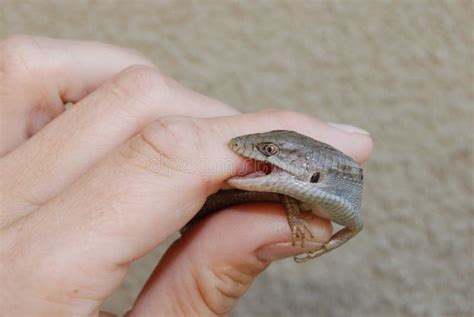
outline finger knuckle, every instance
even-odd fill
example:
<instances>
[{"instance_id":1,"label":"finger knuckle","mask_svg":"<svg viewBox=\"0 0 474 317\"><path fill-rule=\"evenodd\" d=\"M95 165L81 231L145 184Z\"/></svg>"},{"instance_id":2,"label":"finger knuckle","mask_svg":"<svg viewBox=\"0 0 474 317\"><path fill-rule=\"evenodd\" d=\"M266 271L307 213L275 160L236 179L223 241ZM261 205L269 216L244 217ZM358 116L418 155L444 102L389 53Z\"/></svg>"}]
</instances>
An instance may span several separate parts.
<instances>
[{"instance_id":1,"label":"finger knuckle","mask_svg":"<svg viewBox=\"0 0 474 317\"><path fill-rule=\"evenodd\" d=\"M211 268L210 276L214 277L209 281L197 281L205 291L201 294L203 302L212 311L218 315L223 315L229 313L229 312L238 300L249 288L255 276L260 270L252 270L248 272L235 267L226 265Z\"/></svg>"},{"instance_id":2,"label":"finger knuckle","mask_svg":"<svg viewBox=\"0 0 474 317\"><path fill-rule=\"evenodd\" d=\"M143 137L156 147L169 154L169 157L181 158L190 157L195 153L197 154L201 152L202 147L203 129L198 122L197 119L185 117L164 117L155 121L146 128L143 132Z\"/></svg>"},{"instance_id":3,"label":"finger knuckle","mask_svg":"<svg viewBox=\"0 0 474 317\"><path fill-rule=\"evenodd\" d=\"M34 37L30 36L17 34L18 35L12 35L4 39L0 43L0 60L2 61L0 64L0 70L3 75L7 75L9 77L14 77L25 76L25 74L29 72L32 67L31 63L35 55L38 54L39 48Z\"/></svg>"},{"instance_id":4,"label":"finger knuckle","mask_svg":"<svg viewBox=\"0 0 474 317\"><path fill-rule=\"evenodd\" d=\"M160 73L156 68L143 65L132 65L123 70L116 79L114 83L119 90L119 92L127 97L144 96L148 95L153 91L166 89L168 85L167 82L168 78Z\"/></svg>"},{"instance_id":5,"label":"finger knuckle","mask_svg":"<svg viewBox=\"0 0 474 317\"><path fill-rule=\"evenodd\" d=\"M159 70L151 66L139 65L132 65L124 70L111 81L110 93L116 97L118 106L129 112L134 111L139 112L146 108L154 107L167 96L171 94L173 89L172 84L173 80L159 72Z\"/></svg>"},{"instance_id":6,"label":"finger knuckle","mask_svg":"<svg viewBox=\"0 0 474 317\"><path fill-rule=\"evenodd\" d=\"M214 274L217 279L216 288L223 296L230 298L238 298L243 295L250 285L254 277L254 275L250 273L244 272L233 267L225 266L214 270Z\"/></svg>"},{"instance_id":7,"label":"finger knuckle","mask_svg":"<svg viewBox=\"0 0 474 317\"><path fill-rule=\"evenodd\" d=\"M201 146L203 135L203 129L197 121L193 118L179 117L165 117L157 120L148 125L141 133L130 141L121 153L127 162L134 162L134 164L146 169L151 172L168 175L169 174L174 175L178 172L190 175L197 181L205 181L204 177L193 177L199 176L196 157L201 156Z\"/></svg>"}]
</instances>

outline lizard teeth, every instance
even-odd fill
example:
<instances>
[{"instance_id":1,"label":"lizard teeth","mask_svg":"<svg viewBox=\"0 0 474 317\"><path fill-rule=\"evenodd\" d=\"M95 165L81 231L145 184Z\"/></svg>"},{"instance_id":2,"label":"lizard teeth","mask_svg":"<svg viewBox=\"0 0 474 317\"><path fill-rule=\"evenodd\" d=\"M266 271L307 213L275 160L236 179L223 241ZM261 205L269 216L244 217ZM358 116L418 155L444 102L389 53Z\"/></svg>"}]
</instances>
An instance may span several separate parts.
<instances>
[{"instance_id":1,"label":"lizard teeth","mask_svg":"<svg viewBox=\"0 0 474 317\"><path fill-rule=\"evenodd\" d=\"M270 173L271 174L273 174L281 172L282 170L278 167L274 165L272 165L272 169Z\"/></svg>"},{"instance_id":2,"label":"lizard teeth","mask_svg":"<svg viewBox=\"0 0 474 317\"><path fill-rule=\"evenodd\" d=\"M253 172L242 177L245 178L251 178L256 177L268 175L264 172L260 171L255 171L257 172Z\"/></svg>"}]
</instances>

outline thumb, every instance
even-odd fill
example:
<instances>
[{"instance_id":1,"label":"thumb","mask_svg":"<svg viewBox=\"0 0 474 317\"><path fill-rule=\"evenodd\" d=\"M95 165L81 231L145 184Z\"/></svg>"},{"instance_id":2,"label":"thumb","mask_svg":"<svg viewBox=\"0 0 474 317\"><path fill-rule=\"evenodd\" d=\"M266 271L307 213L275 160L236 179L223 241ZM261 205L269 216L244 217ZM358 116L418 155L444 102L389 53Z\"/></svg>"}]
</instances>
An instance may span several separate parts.
<instances>
[{"instance_id":1,"label":"thumb","mask_svg":"<svg viewBox=\"0 0 474 317\"><path fill-rule=\"evenodd\" d=\"M238 300L247 290L256 276L269 266L271 261L295 255L319 247L331 237L331 226L329 222L318 218L309 221L314 237L306 243L305 249L291 246L291 235L283 208L276 204L255 204L233 207L213 215L192 227L181 239L175 242L162 259L142 291L128 317L145 316L221 316L230 312Z\"/></svg>"}]
</instances>

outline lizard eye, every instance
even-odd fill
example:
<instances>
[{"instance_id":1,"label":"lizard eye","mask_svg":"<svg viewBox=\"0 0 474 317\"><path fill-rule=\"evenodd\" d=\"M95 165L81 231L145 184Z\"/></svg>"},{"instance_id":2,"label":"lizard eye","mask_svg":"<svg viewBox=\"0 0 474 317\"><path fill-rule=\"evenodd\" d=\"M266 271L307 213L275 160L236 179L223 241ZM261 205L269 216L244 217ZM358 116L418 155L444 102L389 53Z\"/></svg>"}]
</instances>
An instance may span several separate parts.
<instances>
[{"instance_id":1,"label":"lizard eye","mask_svg":"<svg viewBox=\"0 0 474 317\"><path fill-rule=\"evenodd\" d=\"M260 151L266 156L272 156L278 153L279 152L279 148L276 144L270 143L266 143L262 145L261 144Z\"/></svg>"}]
</instances>

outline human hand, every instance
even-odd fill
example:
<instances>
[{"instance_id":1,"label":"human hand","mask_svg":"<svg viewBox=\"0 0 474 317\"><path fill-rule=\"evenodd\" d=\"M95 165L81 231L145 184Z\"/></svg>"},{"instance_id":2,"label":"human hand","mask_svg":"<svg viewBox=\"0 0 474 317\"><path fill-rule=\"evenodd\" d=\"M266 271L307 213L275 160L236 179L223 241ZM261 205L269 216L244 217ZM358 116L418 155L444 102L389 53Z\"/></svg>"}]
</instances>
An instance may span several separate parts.
<instances>
[{"instance_id":1,"label":"human hand","mask_svg":"<svg viewBox=\"0 0 474 317\"><path fill-rule=\"evenodd\" d=\"M1 143L2 215L0 221L1 284L0 311L9 316L98 316L101 303L120 285L130 263L145 255L187 223L200 208L210 194L218 190L224 182L245 166L245 161L226 147L229 139L242 134L279 129L294 130L337 147L361 163L367 160L372 148L371 138L348 127L330 125L306 115L276 110L243 114L231 107L191 91L161 74L149 61L132 51L99 43L58 40L20 36L7 39L0 46ZM285 214L280 205L260 204L233 207L211 216L192 228L167 251L138 298L128 316L222 315L229 312L256 276L274 260L302 253L304 249L292 247ZM311 223L314 237L306 249L313 249L328 240L331 234L330 222L315 218ZM66 102L76 103L70 110L63 111ZM214 168L225 162L225 168Z\"/></svg>"}]
</instances>

